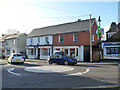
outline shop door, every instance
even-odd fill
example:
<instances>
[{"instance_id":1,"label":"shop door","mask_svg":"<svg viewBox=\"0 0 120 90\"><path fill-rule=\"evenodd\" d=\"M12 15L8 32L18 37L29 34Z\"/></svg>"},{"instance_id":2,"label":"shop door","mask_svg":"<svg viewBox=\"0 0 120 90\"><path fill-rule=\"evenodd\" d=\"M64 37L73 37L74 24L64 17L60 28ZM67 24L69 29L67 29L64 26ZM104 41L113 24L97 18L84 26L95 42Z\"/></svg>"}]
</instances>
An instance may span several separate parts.
<instances>
[{"instance_id":1,"label":"shop door","mask_svg":"<svg viewBox=\"0 0 120 90\"><path fill-rule=\"evenodd\" d=\"M40 59L40 48L38 48L38 59Z\"/></svg>"}]
</instances>

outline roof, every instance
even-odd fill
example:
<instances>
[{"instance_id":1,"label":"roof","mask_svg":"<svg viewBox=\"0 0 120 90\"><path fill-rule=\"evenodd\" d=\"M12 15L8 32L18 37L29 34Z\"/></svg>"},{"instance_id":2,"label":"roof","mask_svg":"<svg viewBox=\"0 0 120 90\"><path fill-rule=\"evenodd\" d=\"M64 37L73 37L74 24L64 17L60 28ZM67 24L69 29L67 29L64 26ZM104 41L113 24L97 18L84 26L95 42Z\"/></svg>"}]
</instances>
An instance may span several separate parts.
<instances>
[{"instance_id":1,"label":"roof","mask_svg":"<svg viewBox=\"0 0 120 90\"><path fill-rule=\"evenodd\" d=\"M3 41L7 39L11 39L16 38L26 33L21 33L19 34L13 34L5 35L0 37L0 41Z\"/></svg>"},{"instance_id":2,"label":"roof","mask_svg":"<svg viewBox=\"0 0 120 90\"><path fill-rule=\"evenodd\" d=\"M120 29L119 31L109 38L107 41L115 42L118 41L120 42Z\"/></svg>"},{"instance_id":3,"label":"roof","mask_svg":"<svg viewBox=\"0 0 120 90\"><path fill-rule=\"evenodd\" d=\"M120 23L117 24L117 25L112 28L108 31L105 33L114 32L118 32L116 31L120 30Z\"/></svg>"},{"instance_id":4,"label":"roof","mask_svg":"<svg viewBox=\"0 0 120 90\"><path fill-rule=\"evenodd\" d=\"M88 31L90 26L89 25L89 19L85 19L87 20L80 20L73 22L66 23L57 25L50 26L46 27L33 29L33 30L30 34L29 33L27 37L41 36L48 35L59 34L64 33L77 32ZM91 20L92 24L93 22L95 19L96 18L92 18Z\"/></svg>"}]
</instances>

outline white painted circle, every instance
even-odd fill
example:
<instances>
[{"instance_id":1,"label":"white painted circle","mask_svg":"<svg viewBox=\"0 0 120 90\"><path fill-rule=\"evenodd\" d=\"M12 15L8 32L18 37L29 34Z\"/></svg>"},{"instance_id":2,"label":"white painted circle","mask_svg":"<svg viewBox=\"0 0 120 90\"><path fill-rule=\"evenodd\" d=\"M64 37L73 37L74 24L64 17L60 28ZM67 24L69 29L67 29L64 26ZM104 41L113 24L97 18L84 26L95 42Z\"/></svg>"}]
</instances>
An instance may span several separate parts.
<instances>
[{"instance_id":1,"label":"white painted circle","mask_svg":"<svg viewBox=\"0 0 120 90\"><path fill-rule=\"evenodd\" d=\"M35 67L28 67L23 70L30 72L43 73L49 73L60 72L64 72L73 70L75 69L67 66L37 66Z\"/></svg>"}]
</instances>

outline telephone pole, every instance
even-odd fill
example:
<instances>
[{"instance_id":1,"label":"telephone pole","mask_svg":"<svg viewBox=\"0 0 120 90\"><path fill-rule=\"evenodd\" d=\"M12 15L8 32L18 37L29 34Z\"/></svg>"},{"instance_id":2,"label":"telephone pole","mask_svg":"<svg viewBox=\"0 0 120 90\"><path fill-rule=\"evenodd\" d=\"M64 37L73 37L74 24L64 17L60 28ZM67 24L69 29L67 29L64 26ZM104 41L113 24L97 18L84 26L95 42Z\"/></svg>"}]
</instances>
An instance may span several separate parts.
<instances>
[{"instance_id":1,"label":"telephone pole","mask_svg":"<svg viewBox=\"0 0 120 90\"><path fill-rule=\"evenodd\" d=\"M90 62L92 62L92 36L91 23L91 13L90 16L90 21L89 19L90 23Z\"/></svg>"}]
</instances>

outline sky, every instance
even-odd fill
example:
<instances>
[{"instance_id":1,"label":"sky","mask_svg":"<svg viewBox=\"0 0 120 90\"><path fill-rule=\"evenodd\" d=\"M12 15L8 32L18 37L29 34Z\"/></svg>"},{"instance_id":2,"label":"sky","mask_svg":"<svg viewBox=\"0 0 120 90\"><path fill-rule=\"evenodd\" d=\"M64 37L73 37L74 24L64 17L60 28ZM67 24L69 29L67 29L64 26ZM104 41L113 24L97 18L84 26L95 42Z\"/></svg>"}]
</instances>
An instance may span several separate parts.
<instances>
[{"instance_id":1,"label":"sky","mask_svg":"<svg viewBox=\"0 0 120 90\"><path fill-rule=\"evenodd\" d=\"M40 0L0 0L0 35L7 33L8 30L17 30L21 32L21 33L25 33L29 34L33 29L38 28L54 25L60 24L64 23L77 21L79 19L83 19L81 20L88 19L90 14L92 15L92 18L96 18L97 21L99 16L101 17L101 27L105 29L105 32L109 30L109 29L111 22L115 22L118 23L118 1L120 0L113 0L105 2L103 0L102 2L98 0L98 2L85 0L85 2L83 2L78 0L70 1L72 0L62 1L64 0L58 1L54 1L56 0L50 1L44 0L43 2Z\"/></svg>"}]
</instances>

